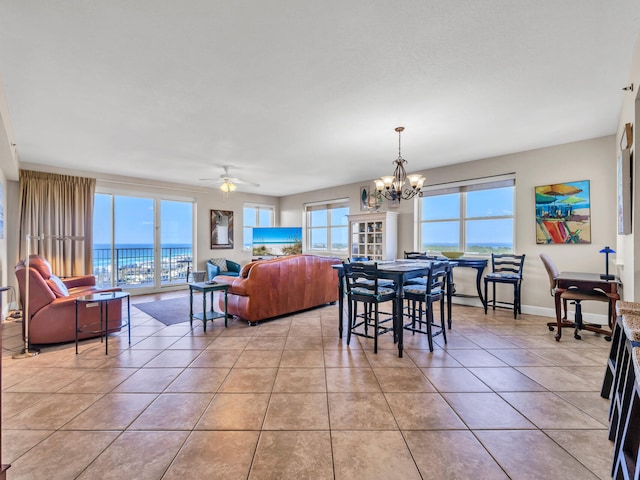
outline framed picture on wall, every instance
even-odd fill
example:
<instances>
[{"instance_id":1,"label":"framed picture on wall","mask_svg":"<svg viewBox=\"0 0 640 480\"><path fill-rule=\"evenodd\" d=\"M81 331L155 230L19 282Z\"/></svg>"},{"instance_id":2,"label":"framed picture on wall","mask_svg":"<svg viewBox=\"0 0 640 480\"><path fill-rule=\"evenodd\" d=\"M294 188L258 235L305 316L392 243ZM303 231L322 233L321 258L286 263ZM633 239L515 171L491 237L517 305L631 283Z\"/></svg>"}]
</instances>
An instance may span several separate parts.
<instances>
[{"instance_id":1,"label":"framed picture on wall","mask_svg":"<svg viewBox=\"0 0 640 480\"><path fill-rule=\"evenodd\" d=\"M621 151L618 159L617 172L617 198L618 234L630 234L632 231L631 218L632 214L631 209L631 191L632 185L631 168L632 170L630 149L626 148Z\"/></svg>"},{"instance_id":2,"label":"framed picture on wall","mask_svg":"<svg viewBox=\"0 0 640 480\"><path fill-rule=\"evenodd\" d=\"M536 229L536 244L579 244L591 243L590 214L590 180L583 180L556 184L543 185L535 187Z\"/></svg>"}]
</instances>

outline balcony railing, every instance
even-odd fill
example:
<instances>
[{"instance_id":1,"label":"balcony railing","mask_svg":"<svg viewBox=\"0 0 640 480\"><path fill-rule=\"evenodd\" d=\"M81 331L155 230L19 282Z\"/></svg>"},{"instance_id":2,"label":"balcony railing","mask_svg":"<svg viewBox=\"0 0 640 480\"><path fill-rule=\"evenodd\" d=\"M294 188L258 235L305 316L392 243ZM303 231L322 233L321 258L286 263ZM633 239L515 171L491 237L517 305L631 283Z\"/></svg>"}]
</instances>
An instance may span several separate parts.
<instances>
[{"instance_id":1,"label":"balcony railing","mask_svg":"<svg viewBox=\"0 0 640 480\"><path fill-rule=\"evenodd\" d=\"M112 249L93 249L93 273L96 277L96 284L101 285L122 285L153 286L155 271L154 249L149 247L142 247L138 248L114 248L113 253L114 257L112 262ZM160 275L162 284L183 283L187 281L187 274L191 270L192 254L192 249L188 247L163 247L161 251L161 268ZM115 282L113 276L115 272Z\"/></svg>"}]
</instances>

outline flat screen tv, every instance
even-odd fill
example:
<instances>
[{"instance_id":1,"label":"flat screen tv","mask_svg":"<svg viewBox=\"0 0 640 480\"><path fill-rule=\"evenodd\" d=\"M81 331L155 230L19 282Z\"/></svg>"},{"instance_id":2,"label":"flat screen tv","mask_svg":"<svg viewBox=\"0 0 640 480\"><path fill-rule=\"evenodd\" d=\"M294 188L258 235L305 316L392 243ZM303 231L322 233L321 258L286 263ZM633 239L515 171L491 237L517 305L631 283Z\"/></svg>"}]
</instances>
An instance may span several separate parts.
<instances>
[{"instance_id":1,"label":"flat screen tv","mask_svg":"<svg viewBox=\"0 0 640 480\"><path fill-rule=\"evenodd\" d=\"M302 253L302 227L254 227L252 230L252 253L256 256L277 256L298 254Z\"/></svg>"}]
</instances>

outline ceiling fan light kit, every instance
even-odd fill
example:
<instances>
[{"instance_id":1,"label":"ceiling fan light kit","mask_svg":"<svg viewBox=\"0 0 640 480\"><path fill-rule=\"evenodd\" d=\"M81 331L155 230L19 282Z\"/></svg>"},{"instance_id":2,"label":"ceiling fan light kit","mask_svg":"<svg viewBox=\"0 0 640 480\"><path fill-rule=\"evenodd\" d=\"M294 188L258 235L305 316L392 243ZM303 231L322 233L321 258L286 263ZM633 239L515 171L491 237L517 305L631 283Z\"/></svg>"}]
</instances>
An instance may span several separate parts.
<instances>
[{"instance_id":1,"label":"ceiling fan light kit","mask_svg":"<svg viewBox=\"0 0 640 480\"><path fill-rule=\"evenodd\" d=\"M247 185L257 187L261 186L257 183L248 181L233 177L229 176L229 170L230 166L222 166L224 173L220 175L219 179L204 178L199 180L207 181L211 182L207 185L214 185L219 184L223 195L223 199L228 199L229 193L234 191L237 189L237 185Z\"/></svg>"}]
</instances>

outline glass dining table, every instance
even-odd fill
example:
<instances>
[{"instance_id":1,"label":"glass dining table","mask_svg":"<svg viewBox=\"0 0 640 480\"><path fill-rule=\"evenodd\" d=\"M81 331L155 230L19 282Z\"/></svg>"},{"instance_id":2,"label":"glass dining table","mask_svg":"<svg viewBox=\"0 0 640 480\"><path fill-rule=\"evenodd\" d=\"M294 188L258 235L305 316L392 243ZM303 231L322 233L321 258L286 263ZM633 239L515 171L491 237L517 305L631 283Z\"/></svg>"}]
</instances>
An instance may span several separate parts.
<instances>
[{"instance_id":1,"label":"glass dining table","mask_svg":"<svg viewBox=\"0 0 640 480\"><path fill-rule=\"evenodd\" d=\"M393 316L394 334L394 341L398 346L398 356L403 358L403 286L406 281L410 279L427 275L433 260L422 260L404 259L406 260L378 261L378 274L380 278L391 280L393 281L396 289L396 294L399 300L396 304ZM339 314L338 319L339 336L341 339L343 334L344 306L344 299L345 289L343 268L342 264L332 265L338 272ZM448 328L451 329L451 268L448 277L446 297L447 295L447 300Z\"/></svg>"}]
</instances>

